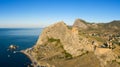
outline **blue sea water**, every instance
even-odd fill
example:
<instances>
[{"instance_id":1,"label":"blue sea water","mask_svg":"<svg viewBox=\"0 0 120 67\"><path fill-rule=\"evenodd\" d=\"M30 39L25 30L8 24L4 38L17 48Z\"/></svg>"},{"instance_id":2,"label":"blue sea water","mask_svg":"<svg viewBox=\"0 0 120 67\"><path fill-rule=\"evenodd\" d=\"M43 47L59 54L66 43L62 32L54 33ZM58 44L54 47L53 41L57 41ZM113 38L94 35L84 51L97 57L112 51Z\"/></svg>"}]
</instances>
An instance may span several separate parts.
<instances>
[{"instance_id":1,"label":"blue sea water","mask_svg":"<svg viewBox=\"0 0 120 67\"><path fill-rule=\"evenodd\" d=\"M25 49L33 46L36 42L42 30L41 28L0 28L0 67L27 67L30 63L31 65L31 62L29 58L25 55L19 52L15 53L12 52L14 51L8 51L8 47L12 44L19 46L19 47L16 51L24 50Z\"/></svg>"}]
</instances>

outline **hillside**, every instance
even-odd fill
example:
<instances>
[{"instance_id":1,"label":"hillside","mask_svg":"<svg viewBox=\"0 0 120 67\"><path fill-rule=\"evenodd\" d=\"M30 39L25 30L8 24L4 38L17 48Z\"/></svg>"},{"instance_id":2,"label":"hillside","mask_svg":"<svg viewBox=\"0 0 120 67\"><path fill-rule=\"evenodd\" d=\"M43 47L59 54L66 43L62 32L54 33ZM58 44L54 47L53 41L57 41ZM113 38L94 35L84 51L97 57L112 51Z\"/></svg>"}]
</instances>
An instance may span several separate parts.
<instances>
[{"instance_id":1,"label":"hillside","mask_svg":"<svg viewBox=\"0 0 120 67\"><path fill-rule=\"evenodd\" d=\"M34 44L34 47L27 49L24 51L27 53L35 59L37 63L37 65L48 67L114 67L119 67L120 65L120 31L119 33L120 27L120 21L113 21L109 23L89 23L83 20L79 19L78 19L74 22L73 26L67 26L63 21L49 26L44 29L37 42L35 46Z\"/></svg>"}]
</instances>

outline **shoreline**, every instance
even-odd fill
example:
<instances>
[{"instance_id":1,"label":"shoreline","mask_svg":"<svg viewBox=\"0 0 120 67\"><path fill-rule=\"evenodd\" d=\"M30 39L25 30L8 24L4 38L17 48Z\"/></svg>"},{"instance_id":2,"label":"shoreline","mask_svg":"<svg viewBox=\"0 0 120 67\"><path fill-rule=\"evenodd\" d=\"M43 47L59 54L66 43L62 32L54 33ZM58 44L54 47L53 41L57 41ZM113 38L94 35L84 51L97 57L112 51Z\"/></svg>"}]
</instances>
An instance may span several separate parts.
<instances>
[{"instance_id":1,"label":"shoreline","mask_svg":"<svg viewBox=\"0 0 120 67\"><path fill-rule=\"evenodd\" d=\"M37 60L36 62L35 59L28 53L24 50L21 50L20 52L27 56L31 61L31 63L32 61L31 66L36 67L40 65L37 64Z\"/></svg>"}]
</instances>

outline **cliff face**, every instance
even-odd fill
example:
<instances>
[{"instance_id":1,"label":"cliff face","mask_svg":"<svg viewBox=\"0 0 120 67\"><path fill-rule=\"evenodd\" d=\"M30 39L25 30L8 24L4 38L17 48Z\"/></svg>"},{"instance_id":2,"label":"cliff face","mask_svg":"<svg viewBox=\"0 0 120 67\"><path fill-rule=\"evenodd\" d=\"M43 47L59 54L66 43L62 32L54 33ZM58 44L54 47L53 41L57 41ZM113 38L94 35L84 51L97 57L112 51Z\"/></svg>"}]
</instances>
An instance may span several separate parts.
<instances>
[{"instance_id":1,"label":"cliff face","mask_svg":"<svg viewBox=\"0 0 120 67\"><path fill-rule=\"evenodd\" d=\"M63 47L66 51L66 52L70 53L73 57L76 56L82 55L81 54L81 50L83 50L83 47L87 52L87 50L92 51L93 49L91 43L87 41L87 38L83 38L85 37L79 35L77 28L72 28L72 30L70 30L68 29L66 24L63 22L59 22L59 23L52 25L44 29L43 33L42 34L39 38L36 46L38 46L42 44L45 44L50 41L55 42L53 41L59 40ZM80 40L81 37L82 40ZM89 45L86 45L87 43ZM84 43L85 45L83 45Z\"/></svg>"},{"instance_id":2,"label":"cliff face","mask_svg":"<svg viewBox=\"0 0 120 67\"><path fill-rule=\"evenodd\" d=\"M100 34L95 32L97 31L92 30L88 31L88 29L90 26L90 24L88 24L84 22L81 20L76 20L72 28L70 30L68 27L64 22L59 22L50 26L46 27L43 31L38 40L36 44L33 48L34 49L28 50L28 51L33 58L37 61L39 65L47 66L48 67L52 66L53 67L102 67L106 66L110 67L109 65L114 63L116 67L120 65L116 63L119 62L119 52L117 51L115 51L119 49L119 45L118 48L111 49L112 47L111 48L107 47L103 48L101 47L105 45L103 43L105 42L104 38L100 36L97 35ZM113 62L114 60L116 61L117 59L117 62ZM92 27L93 24L91 24L91 27ZM97 23L96 25L98 26ZM83 30L80 29L82 28ZM109 62L111 63L108 63Z\"/></svg>"}]
</instances>

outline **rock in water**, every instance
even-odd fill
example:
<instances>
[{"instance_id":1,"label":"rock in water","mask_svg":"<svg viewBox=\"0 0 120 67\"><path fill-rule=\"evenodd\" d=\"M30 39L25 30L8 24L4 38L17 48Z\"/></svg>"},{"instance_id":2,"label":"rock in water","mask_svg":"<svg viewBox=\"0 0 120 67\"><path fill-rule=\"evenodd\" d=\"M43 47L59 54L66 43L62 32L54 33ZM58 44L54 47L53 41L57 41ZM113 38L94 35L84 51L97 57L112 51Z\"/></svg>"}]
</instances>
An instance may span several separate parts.
<instances>
[{"instance_id":1,"label":"rock in water","mask_svg":"<svg viewBox=\"0 0 120 67\"><path fill-rule=\"evenodd\" d=\"M15 45L11 45L10 44L9 49L17 49L17 46Z\"/></svg>"},{"instance_id":2,"label":"rock in water","mask_svg":"<svg viewBox=\"0 0 120 67\"><path fill-rule=\"evenodd\" d=\"M10 57L10 55L7 56Z\"/></svg>"}]
</instances>

